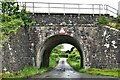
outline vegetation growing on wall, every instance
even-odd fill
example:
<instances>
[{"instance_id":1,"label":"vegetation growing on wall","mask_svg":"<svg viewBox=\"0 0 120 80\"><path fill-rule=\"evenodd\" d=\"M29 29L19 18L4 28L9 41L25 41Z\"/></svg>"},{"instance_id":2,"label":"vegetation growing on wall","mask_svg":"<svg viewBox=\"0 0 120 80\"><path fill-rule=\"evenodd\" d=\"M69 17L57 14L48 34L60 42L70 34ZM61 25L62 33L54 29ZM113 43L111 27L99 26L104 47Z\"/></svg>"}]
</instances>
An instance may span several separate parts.
<instances>
[{"instance_id":1,"label":"vegetation growing on wall","mask_svg":"<svg viewBox=\"0 0 120 80\"><path fill-rule=\"evenodd\" d=\"M120 15L118 15L117 18L116 18L111 21L110 21L108 25L112 27L112 28L116 28L116 29L120 30Z\"/></svg>"},{"instance_id":2,"label":"vegetation growing on wall","mask_svg":"<svg viewBox=\"0 0 120 80\"><path fill-rule=\"evenodd\" d=\"M98 24L102 25L106 25L110 22L109 21L108 17L104 16L100 16L98 19Z\"/></svg>"},{"instance_id":3,"label":"vegetation growing on wall","mask_svg":"<svg viewBox=\"0 0 120 80\"><path fill-rule=\"evenodd\" d=\"M0 42L1 40L0 44L2 47L2 43L3 45L5 41L9 39L10 36L16 33L17 33L18 29L23 26L25 28L35 24L36 23L30 20L30 16L29 16L27 11L25 10L25 6L23 6L23 7L20 11L20 8L18 4L18 3L11 1L8 2L4 0L0 2L1 3L1 7L0 22Z\"/></svg>"},{"instance_id":4,"label":"vegetation growing on wall","mask_svg":"<svg viewBox=\"0 0 120 80\"><path fill-rule=\"evenodd\" d=\"M98 19L97 24L102 25L102 26L107 25L111 27L112 28L114 28L120 30L120 16L118 14L117 18L109 19L108 17L104 16L100 16Z\"/></svg>"}]
</instances>

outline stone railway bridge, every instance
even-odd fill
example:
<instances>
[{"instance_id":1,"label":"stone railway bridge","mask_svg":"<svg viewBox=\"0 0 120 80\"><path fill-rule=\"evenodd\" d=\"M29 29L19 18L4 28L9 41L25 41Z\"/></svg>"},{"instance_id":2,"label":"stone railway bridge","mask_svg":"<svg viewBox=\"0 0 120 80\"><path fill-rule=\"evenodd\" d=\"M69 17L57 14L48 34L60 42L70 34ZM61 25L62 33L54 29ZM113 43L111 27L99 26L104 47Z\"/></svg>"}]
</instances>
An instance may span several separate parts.
<instances>
[{"instance_id":1,"label":"stone railway bridge","mask_svg":"<svg viewBox=\"0 0 120 80\"><path fill-rule=\"evenodd\" d=\"M11 38L10 42L7 42L3 50L2 57L2 62L3 72L5 71L9 71L11 72L19 70L24 67L27 66L35 66L39 68L43 66L48 66L49 64L49 59L50 53L54 47L58 45L63 43L67 43L72 45L76 47L80 53L81 59L81 67L86 68L105 68L109 69L114 68L119 68L119 63L120 63L119 59L120 47L120 31L111 28L107 26L98 26L96 22L99 16L103 15L104 14L98 15L100 14L82 14L80 15L71 13L66 13L65 15L61 13L49 13L51 14L43 13L35 13L31 15L33 20L37 21L37 25L35 26L30 27L27 31L23 28L19 29L18 33L14 36ZM59 31L60 31L62 27L66 33L67 34L60 34ZM109 14L106 14L107 17L109 17Z\"/></svg>"}]
</instances>

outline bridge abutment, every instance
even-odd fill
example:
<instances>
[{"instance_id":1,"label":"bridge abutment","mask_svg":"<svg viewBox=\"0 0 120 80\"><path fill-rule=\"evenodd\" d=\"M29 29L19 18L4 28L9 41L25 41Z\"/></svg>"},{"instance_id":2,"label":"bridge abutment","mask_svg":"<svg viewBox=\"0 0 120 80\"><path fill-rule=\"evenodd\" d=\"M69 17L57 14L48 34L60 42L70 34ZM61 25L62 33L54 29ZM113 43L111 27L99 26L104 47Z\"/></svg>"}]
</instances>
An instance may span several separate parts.
<instances>
[{"instance_id":1,"label":"bridge abutment","mask_svg":"<svg viewBox=\"0 0 120 80\"><path fill-rule=\"evenodd\" d=\"M60 44L65 43L71 44L77 48L80 53L80 54L82 57L82 67L87 68L105 68L109 69L114 68L118 68L119 62L119 55L120 49L119 51L120 45L120 31L107 27L103 27L99 26L99 27L94 25L94 28L92 25L96 22L92 21L94 23L88 24L81 24L81 23L78 18L76 20L76 16L69 17L71 16L69 15L62 17L64 19L59 18L61 15L56 14L58 15L53 14L55 15L51 15L51 17L47 16L39 15L43 17L38 17L38 26L30 27L27 34L26 35L23 29L19 31L13 39L11 39L11 41L9 45L8 44L3 48L6 48L7 49L4 49L3 62L3 69L5 68L9 71L16 71L21 69L25 67L26 66L32 66L34 62L39 69L42 66L48 66L49 64L49 58L48 60L51 51L54 47ZM67 33L67 35L61 35L60 36L59 31L62 26ZM34 58L35 61L33 61L33 56ZM92 19L91 17L90 21ZM89 20L90 19L86 20L89 21ZM78 24L77 22L78 20Z\"/></svg>"}]
</instances>

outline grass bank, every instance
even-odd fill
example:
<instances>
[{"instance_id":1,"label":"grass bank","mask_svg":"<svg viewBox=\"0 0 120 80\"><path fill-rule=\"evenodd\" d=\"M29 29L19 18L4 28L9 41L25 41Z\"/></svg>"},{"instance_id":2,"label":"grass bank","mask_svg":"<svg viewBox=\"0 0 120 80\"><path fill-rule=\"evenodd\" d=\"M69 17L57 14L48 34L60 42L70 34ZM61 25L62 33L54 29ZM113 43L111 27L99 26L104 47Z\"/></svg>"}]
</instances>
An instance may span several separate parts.
<instances>
[{"instance_id":1,"label":"grass bank","mask_svg":"<svg viewBox=\"0 0 120 80\"><path fill-rule=\"evenodd\" d=\"M0 78L23 78L29 76L31 76L37 74L42 74L50 70L56 66L58 59L50 59L50 62L49 67L43 67L38 69L38 68L32 66L28 66L16 72L12 73L6 73L0 74Z\"/></svg>"},{"instance_id":2,"label":"grass bank","mask_svg":"<svg viewBox=\"0 0 120 80\"><path fill-rule=\"evenodd\" d=\"M28 76L34 75L35 74L39 74L37 73L41 74L51 69L50 67L42 68L39 69L35 67L29 66L30 67L26 67L22 69L19 71L12 73L5 73L0 75L0 78L22 78Z\"/></svg>"},{"instance_id":3,"label":"grass bank","mask_svg":"<svg viewBox=\"0 0 120 80\"><path fill-rule=\"evenodd\" d=\"M86 73L94 75L107 76L115 77L119 77L120 79L120 70L116 69L102 69L94 68L91 68L87 69L80 69L79 72L84 73Z\"/></svg>"},{"instance_id":4,"label":"grass bank","mask_svg":"<svg viewBox=\"0 0 120 80\"><path fill-rule=\"evenodd\" d=\"M83 73L91 74L94 75L105 76L118 77L120 78L120 70L116 69L102 69L94 68L84 69L80 69L79 63L74 62L69 60L67 60L68 62L71 66L72 67L77 71Z\"/></svg>"},{"instance_id":5,"label":"grass bank","mask_svg":"<svg viewBox=\"0 0 120 80\"><path fill-rule=\"evenodd\" d=\"M56 66L59 59L59 55L57 54L55 54L55 50L57 50L57 53L59 49L58 48L54 48L56 49L52 49L54 50L52 51L50 56L49 59L50 60L49 63L49 67L43 67L38 69L38 68L31 66L24 67L24 68L16 72L10 73L4 73L0 74L0 78L23 78L29 76L31 76L37 74L42 74L50 70ZM58 47L59 47L59 46L58 45Z\"/></svg>"},{"instance_id":6,"label":"grass bank","mask_svg":"<svg viewBox=\"0 0 120 80\"><path fill-rule=\"evenodd\" d=\"M80 62L74 61L70 60L72 59L67 59L67 61L70 65L72 67L77 71L81 70L80 69Z\"/></svg>"}]
</instances>

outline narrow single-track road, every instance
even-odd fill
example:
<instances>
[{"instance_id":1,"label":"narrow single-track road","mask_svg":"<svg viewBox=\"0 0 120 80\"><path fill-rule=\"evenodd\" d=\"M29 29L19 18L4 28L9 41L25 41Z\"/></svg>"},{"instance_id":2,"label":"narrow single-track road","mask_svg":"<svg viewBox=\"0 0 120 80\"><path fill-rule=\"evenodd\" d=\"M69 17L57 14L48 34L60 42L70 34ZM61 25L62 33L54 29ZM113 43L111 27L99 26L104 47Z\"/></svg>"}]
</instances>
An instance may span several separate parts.
<instances>
[{"instance_id":1,"label":"narrow single-track road","mask_svg":"<svg viewBox=\"0 0 120 80\"><path fill-rule=\"evenodd\" d=\"M59 79L64 80L82 80L80 79L85 80L98 80L96 79L105 80L117 80L119 79L115 79L112 77L102 76L98 76L86 74L84 73L80 73L74 70L67 62L67 58L60 58L58 65L53 69L52 70L41 75L39 74L29 77L32 78L40 79L41 80L41 79L48 80L55 80L53 79L57 80L61 80Z\"/></svg>"}]
</instances>

